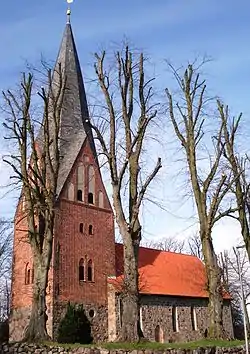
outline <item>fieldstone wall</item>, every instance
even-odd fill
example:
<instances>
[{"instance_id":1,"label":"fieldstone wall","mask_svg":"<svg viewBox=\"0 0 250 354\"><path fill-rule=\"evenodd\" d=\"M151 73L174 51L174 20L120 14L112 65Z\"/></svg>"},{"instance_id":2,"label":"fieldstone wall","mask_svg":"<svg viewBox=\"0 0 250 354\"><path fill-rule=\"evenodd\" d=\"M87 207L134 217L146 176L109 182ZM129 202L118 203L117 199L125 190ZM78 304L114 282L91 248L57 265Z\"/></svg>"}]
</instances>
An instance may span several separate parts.
<instances>
[{"instance_id":1,"label":"fieldstone wall","mask_svg":"<svg viewBox=\"0 0 250 354\"><path fill-rule=\"evenodd\" d=\"M29 307L24 307L26 308L13 309L11 313L9 324L9 336L11 341L21 341L23 337L25 328L26 328L29 322L31 312L31 308Z\"/></svg>"},{"instance_id":2,"label":"fieldstone wall","mask_svg":"<svg viewBox=\"0 0 250 354\"><path fill-rule=\"evenodd\" d=\"M199 348L194 350L188 349L171 349L159 350L155 351L147 349L148 350L135 350L131 351L125 350L109 350L101 348L96 347L90 348L79 347L73 348L65 348L57 346L44 346L32 344L18 343L14 344L0 344L0 353L2 354L6 353L13 354L19 353L18 354L55 354L59 353L62 354L70 353L81 354L146 354L221 354L225 353L230 354L244 354L245 350L243 346L236 347L230 348L217 348L213 347L209 348Z\"/></svg>"},{"instance_id":3,"label":"fieldstone wall","mask_svg":"<svg viewBox=\"0 0 250 354\"><path fill-rule=\"evenodd\" d=\"M140 321L144 335L149 341L170 342L183 342L193 340L197 340L206 337L206 333L208 326L208 299L196 298L188 298L165 296L142 295L140 301L141 305L140 316L141 316ZM231 311L230 301L225 301L223 311L223 318L224 328L229 339L230 338L234 338ZM116 303L117 313L116 320L116 324L117 336L121 326L120 307L119 296L117 296ZM177 328L176 329L173 322L176 321L173 317L173 308L176 308ZM196 325L196 329L195 330L191 313L194 310Z\"/></svg>"},{"instance_id":4,"label":"fieldstone wall","mask_svg":"<svg viewBox=\"0 0 250 354\"><path fill-rule=\"evenodd\" d=\"M90 322L91 330L92 337L94 342L108 342L108 311L107 306L102 305L90 304L82 304L85 310L85 313ZM53 340L57 340L57 334L59 325L61 320L65 315L67 307L67 302L58 302L54 303L53 314Z\"/></svg>"}]
</instances>

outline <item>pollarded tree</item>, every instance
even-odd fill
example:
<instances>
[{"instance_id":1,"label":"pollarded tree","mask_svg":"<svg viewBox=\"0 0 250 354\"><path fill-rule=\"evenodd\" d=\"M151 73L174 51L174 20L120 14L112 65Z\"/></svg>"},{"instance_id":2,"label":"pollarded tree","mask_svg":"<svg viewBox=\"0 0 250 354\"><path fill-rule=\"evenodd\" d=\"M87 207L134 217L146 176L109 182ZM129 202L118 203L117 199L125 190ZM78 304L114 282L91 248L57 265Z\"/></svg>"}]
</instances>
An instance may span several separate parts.
<instances>
[{"instance_id":1,"label":"pollarded tree","mask_svg":"<svg viewBox=\"0 0 250 354\"><path fill-rule=\"evenodd\" d=\"M30 244L33 256L34 272L34 279L32 305L30 320L25 336L25 340L43 340L48 338L46 327L47 316L46 311L46 289L48 282L48 274L51 262L57 185L58 175L60 161L59 156L59 132L61 112L66 80L60 66L54 72L52 82L52 72L47 69L46 76L47 80L46 87L37 92L42 104L42 123L39 128L39 139L35 138L38 117L34 112L34 107L38 102L34 98L36 81L32 73L24 74L18 86L18 91L9 90L3 93L6 118L3 124L8 133L8 137L18 149L9 156L5 156L4 160L13 170L13 176L21 186L22 190L21 197L22 205L25 205L25 214L20 217L25 218L27 226L27 240Z\"/></svg>"},{"instance_id":2,"label":"pollarded tree","mask_svg":"<svg viewBox=\"0 0 250 354\"><path fill-rule=\"evenodd\" d=\"M104 111L98 115L97 123L91 125L100 144L101 150L107 161L111 179L113 203L116 220L124 245L124 284L123 303L122 326L120 337L122 341L134 342L138 340L141 332L139 328L139 309L138 270L138 254L141 237L141 225L139 217L140 208L147 189L161 167L161 161L159 157L152 169L151 173L143 175L142 157L147 133L157 115L157 104L153 103L154 91L152 85L154 78L147 78L145 71L145 59L142 53L138 56L134 55L127 46L125 51L117 52L115 56L115 64L112 72L109 68L104 51L101 55L96 54L95 71L102 94L98 107L102 107Z\"/></svg>"},{"instance_id":3,"label":"pollarded tree","mask_svg":"<svg viewBox=\"0 0 250 354\"><path fill-rule=\"evenodd\" d=\"M212 230L215 224L223 217L233 213L236 209L231 206L221 211L223 201L227 195L233 183L231 173L223 167L222 161L225 147L222 143L222 137L224 124L219 118L218 113L213 114L212 123L206 107L209 101L206 96L206 86L205 82L193 65L189 65L182 75L172 67L171 68L179 89L180 96L171 94L170 90L166 89L166 93L168 101L168 115L174 129L176 136L180 143L183 150L187 166L188 176L197 211L199 223L199 231L206 270L209 299L209 329L208 333L211 338L220 338L224 336L222 311L223 309L223 301L221 277L221 272L214 249L212 239ZM211 125L216 131L209 135L209 129L212 130ZM209 146L214 149L209 151Z\"/></svg>"},{"instance_id":4,"label":"pollarded tree","mask_svg":"<svg viewBox=\"0 0 250 354\"><path fill-rule=\"evenodd\" d=\"M225 144L225 148L224 155L228 161L229 167L232 171L234 178L234 183L231 190L235 197L237 206L238 207L237 214L232 216L240 222L241 232L249 260L250 262L250 193L249 195L250 185L248 173L249 167L249 157L243 156L237 151L237 132L242 118L242 114L235 118L231 119L229 112L229 107L218 100L218 107L223 126L223 144Z\"/></svg>"}]
</instances>

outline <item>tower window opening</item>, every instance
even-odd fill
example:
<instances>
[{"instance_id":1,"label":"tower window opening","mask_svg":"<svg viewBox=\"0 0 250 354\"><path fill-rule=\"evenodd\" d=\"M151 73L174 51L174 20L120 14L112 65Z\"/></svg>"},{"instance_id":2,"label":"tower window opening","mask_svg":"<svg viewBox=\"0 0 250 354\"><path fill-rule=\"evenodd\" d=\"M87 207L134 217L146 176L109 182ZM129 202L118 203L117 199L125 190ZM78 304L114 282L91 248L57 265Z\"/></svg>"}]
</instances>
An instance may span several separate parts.
<instances>
[{"instance_id":1,"label":"tower window opening","mask_svg":"<svg viewBox=\"0 0 250 354\"><path fill-rule=\"evenodd\" d=\"M80 223L79 225L79 229L80 233L83 233L83 228L84 230L83 225L83 223Z\"/></svg>"},{"instance_id":2,"label":"tower window opening","mask_svg":"<svg viewBox=\"0 0 250 354\"><path fill-rule=\"evenodd\" d=\"M88 281L93 281L93 265L92 260L89 260L88 263Z\"/></svg>"},{"instance_id":3,"label":"tower window opening","mask_svg":"<svg viewBox=\"0 0 250 354\"><path fill-rule=\"evenodd\" d=\"M78 189L77 194L77 200L79 201L83 201L83 195L82 190Z\"/></svg>"},{"instance_id":4,"label":"tower window opening","mask_svg":"<svg viewBox=\"0 0 250 354\"><path fill-rule=\"evenodd\" d=\"M29 266L29 263L27 263L25 269L25 284L27 285L32 283L33 282L31 270Z\"/></svg>"},{"instance_id":5,"label":"tower window opening","mask_svg":"<svg viewBox=\"0 0 250 354\"><path fill-rule=\"evenodd\" d=\"M93 235L93 225L89 225L89 235Z\"/></svg>"},{"instance_id":6,"label":"tower window opening","mask_svg":"<svg viewBox=\"0 0 250 354\"><path fill-rule=\"evenodd\" d=\"M88 195L88 203L90 204L94 204L94 198L93 193L89 192Z\"/></svg>"},{"instance_id":7,"label":"tower window opening","mask_svg":"<svg viewBox=\"0 0 250 354\"><path fill-rule=\"evenodd\" d=\"M85 272L84 265L84 261L82 258L79 263L79 281L84 281L85 279Z\"/></svg>"}]
</instances>

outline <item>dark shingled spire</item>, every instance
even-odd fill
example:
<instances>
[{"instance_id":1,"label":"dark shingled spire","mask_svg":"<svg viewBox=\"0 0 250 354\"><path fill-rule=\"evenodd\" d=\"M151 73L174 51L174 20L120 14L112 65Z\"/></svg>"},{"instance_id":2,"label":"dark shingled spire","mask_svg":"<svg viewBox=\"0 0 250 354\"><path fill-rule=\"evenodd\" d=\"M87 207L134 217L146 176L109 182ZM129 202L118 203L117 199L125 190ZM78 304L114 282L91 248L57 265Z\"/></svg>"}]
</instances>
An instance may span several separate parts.
<instances>
[{"instance_id":1,"label":"dark shingled spire","mask_svg":"<svg viewBox=\"0 0 250 354\"><path fill-rule=\"evenodd\" d=\"M60 137L60 147L61 163L58 181L58 197L83 144L86 139L88 139L93 153L97 162L97 156L92 133L90 125L90 121L84 85L79 61L73 35L71 26L68 20L64 33L56 64L55 69L60 65L64 75L66 76L66 87L61 118Z\"/></svg>"}]
</instances>

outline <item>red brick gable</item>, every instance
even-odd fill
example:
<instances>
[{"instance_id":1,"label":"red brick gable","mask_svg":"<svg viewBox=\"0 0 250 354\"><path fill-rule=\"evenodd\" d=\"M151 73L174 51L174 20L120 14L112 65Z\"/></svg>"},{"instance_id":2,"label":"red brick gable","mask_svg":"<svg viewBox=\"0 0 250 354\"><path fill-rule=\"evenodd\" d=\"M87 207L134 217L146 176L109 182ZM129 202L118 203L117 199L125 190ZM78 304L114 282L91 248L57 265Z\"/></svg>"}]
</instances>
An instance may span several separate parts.
<instances>
[{"instance_id":1,"label":"red brick gable","mask_svg":"<svg viewBox=\"0 0 250 354\"><path fill-rule=\"evenodd\" d=\"M139 284L140 292L144 294L164 295L206 298L208 297L208 293L206 289L206 279L205 268L202 262L197 257L189 255L157 250L148 248L140 247L139 252ZM117 281L120 282L123 272L123 244L116 244L116 271Z\"/></svg>"}]
</instances>

